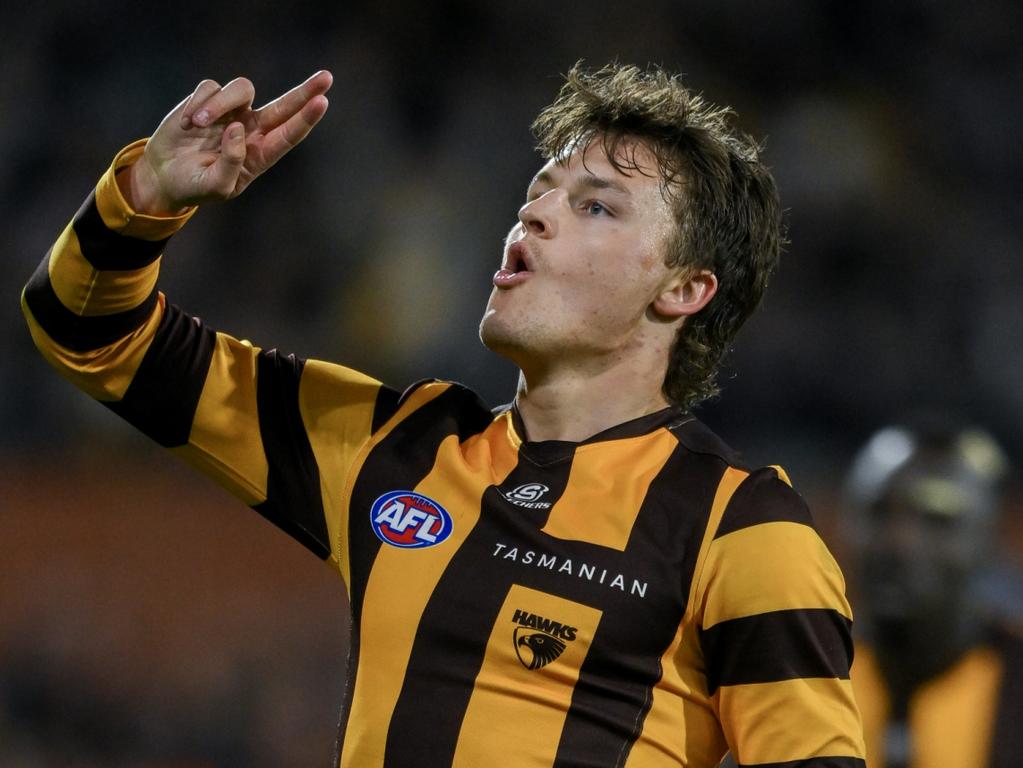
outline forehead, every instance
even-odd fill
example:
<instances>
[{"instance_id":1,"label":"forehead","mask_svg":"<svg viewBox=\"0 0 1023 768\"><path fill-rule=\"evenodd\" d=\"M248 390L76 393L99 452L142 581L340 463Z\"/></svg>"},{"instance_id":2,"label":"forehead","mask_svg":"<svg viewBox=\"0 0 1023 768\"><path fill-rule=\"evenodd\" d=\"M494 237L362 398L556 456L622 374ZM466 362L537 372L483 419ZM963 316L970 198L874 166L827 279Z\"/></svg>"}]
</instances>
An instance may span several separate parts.
<instances>
[{"instance_id":1,"label":"forehead","mask_svg":"<svg viewBox=\"0 0 1023 768\"><path fill-rule=\"evenodd\" d=\"M609 157L603 140L599 136L583 144L570 145L563 154L548 160L534 178L533 182L561 183L564 178L594 177L633 194L643 194L655 190L659 198L664 199L662 177L656 157L647 144L642 141L625 137L615 146L614 163Z\"/></svg>"}]
</instances>

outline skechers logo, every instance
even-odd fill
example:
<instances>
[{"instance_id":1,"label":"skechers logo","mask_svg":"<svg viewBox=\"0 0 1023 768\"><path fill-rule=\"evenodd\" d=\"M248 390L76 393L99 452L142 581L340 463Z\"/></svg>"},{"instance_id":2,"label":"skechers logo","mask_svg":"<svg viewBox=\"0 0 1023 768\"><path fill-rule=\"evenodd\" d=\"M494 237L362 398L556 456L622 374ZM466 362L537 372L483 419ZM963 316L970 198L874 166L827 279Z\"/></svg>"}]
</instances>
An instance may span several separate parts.
<instances>
[{"instance_id":1,"label":"skechers logo","mask_svg":"<svg viewBox=\"0 0 1023 768\"><path fill-rule=\"evenodd\" d=\"M453 523L449 513L434 500L417 493L399 490L390 492L378 497L371 507L370 516L371 525L377 537L385 543L395 547L411 549L434 546L446 540L453 530Z\"/></svg>"},{"instance_id":2,"label":"skechers logo","mask_svg":"<svg viewBox=\"0 0 1023 768\"><path fill-rule=\"evenodd\" d=\"M527 669L535 670L545 666L558 658L564 651L568 643L576 639L578 629L517 608L511 620L518 624L513 633L513 641L516 654L519 660Z\"/></svg>"},{"instance_id":3,"label":"skechers logo","mask_svg":"<svg viewBox=\"0 0 1023 768\"><path fill-rule=\"evenodd\" d=\"M548 486L538 483L526 483L518 486L512 490L504 493L503 497L508 501L516 506L535 509L546 509L551 506L551 502L542 502L538 500L550 490Z\"/></svg>"}]
</instances>

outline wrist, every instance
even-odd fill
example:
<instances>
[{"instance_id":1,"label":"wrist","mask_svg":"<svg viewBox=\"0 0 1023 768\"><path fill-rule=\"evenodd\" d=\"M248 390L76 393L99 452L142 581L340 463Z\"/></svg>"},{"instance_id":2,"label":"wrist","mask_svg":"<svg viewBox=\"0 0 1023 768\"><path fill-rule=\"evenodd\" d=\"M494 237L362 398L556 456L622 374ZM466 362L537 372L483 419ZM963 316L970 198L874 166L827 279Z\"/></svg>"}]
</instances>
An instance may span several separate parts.
<instances>
[{"instance_id":1,"label":"wrist","mask_svg":"<svg viewBox=\"0 0 1023 768\"><path fill-rule=\"evenodd\" d=\"M158 177L143 155L128 167L122 169L116 174L117 184L127 203L137 213L150 216L163 217L179 216L187 211L188 206L178 204L163 193Z\"/></svg>"}]
</instances>

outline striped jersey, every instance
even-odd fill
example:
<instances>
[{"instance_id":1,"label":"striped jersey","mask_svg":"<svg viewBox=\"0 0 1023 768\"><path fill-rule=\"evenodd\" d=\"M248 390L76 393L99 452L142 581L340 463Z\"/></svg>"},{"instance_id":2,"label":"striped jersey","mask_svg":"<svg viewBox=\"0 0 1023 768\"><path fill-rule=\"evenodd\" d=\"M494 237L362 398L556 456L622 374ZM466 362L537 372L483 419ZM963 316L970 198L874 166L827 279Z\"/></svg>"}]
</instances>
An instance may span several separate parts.
<instances>
[{"instance_id":1,"label":"striped jersey","mask_svg":"<svg viewBox=\"0 0 1023 768\"><path fill-rule=\"evenodd\" d=\"M123 150L30 279L22 303L38 348L68 379L160 443L209 475L336 569L349 591L352 615L351 651L336 765L344 768L465 766L692 768L715 767L729 748L740 766L863 766L862 729L849 680L851 615L840 570L816 532L807 508L779 468L746 469L712 431L674 407L614 427L581 442L529 442L513 406L493 411L459 384L428 380L399 393L350 368L262 349L213 330L166 301L155 282L165 242L189 217L163 218L135 214L119 192L115 174L142 153L142 141Z\"/></svg>"},{"instance_id":2,"label":"striped jersey","mask_svg":"<svg viewBox=\"0 0 1023 768\"><path fill-rule=\"evenodd\" d=\"M912 768L959 768L964 765L979 768L1018 768L1023 762L1023 731L1019 726L1023 705L1023 639L1017 626L1002 626L1000 621L984 629L981 640L946 668L916 688L909 699L905 719L900 723L894 710L891 692L875 647L867 642L858 642L851 677L863 720L868 761L871 768L892 768L897 765Z\"/></svg>"}]
</instances>

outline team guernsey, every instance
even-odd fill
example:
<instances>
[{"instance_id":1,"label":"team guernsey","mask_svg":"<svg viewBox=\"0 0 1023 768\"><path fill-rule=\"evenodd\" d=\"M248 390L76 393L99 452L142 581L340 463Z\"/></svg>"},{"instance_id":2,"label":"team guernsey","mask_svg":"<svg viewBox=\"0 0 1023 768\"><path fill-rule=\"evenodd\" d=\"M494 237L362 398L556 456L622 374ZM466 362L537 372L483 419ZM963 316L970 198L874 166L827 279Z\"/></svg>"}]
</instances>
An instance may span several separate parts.
<instances>
[{"instance_id":1,"label":"team guernsey","mask_svg":"<svg viewBox=\"0 0 1023 768\"><path fill-rule=\"evenodd\" d=\"M165 242L189 217L158 218L136 214L125 202L114 175L142 153L141 141L123 150L33 275L22 298L31 331L44 356L71 381L180 457L203 470L338 571L351 598L352 633L337 760L342 768L457 766L691 768L715 767L729 748L740 766L847 768L865 765L861 726L849 679L851 614L841 573L816 531L805 505L779 468L745 469L720 440L697 420L673 407L617 426L581 442L529 442L514 407L492 410L461 385L429 380L399 392L349 368L260 348L212 330L167 302L155 283Z\"/></svg>"}]
</instances>

